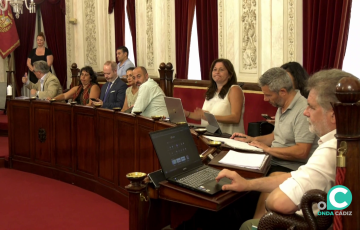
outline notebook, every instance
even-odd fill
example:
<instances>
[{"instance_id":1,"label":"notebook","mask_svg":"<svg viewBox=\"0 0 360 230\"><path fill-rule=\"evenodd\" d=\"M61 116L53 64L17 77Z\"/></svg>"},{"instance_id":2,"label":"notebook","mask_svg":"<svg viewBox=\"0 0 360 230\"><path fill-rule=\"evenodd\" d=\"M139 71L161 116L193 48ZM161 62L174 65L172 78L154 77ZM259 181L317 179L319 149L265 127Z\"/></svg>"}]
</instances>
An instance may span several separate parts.
<instances>
[{"instance_id":1,"label":"notebook","mask_svg":"<svg viewBox=\"0 0 360 230\"><path fill-rule=\"evenodd\" d=\"M218 137L211 136L207 136L205 135L204 137L211 140L216 141L220 141L220 142L229 146L232 148L237 149L249 151L254 152L263 152L263 150L254 146L252 146L245 142L238 141L233 139Z\"/></svg>"},{"instance_id":2,"label":"notebook","mask_svg":"<svg viewBox=\"0 0 360 230\"><path fill-rule=\"evenodd\" d=\"M198 153L196 145L187 125L181 125L175 127L149 133L154 147L161 165L164 176L170 182L193 190L212 195L220 191L224 184L230 184L231 180L227 178L223 178L217 183L215 179L220 170L204 165Z\"/></svg>"},{"instance_id":3,"label":"notebook","mask_svg":"<svg viewBox=\"0 0 360 230\"><path fill-rule=\"evenodd\" d=\"M180 98L166 97L164 97L165 102L169 116L170 120L170 122L174 123L183 122L187 122L184 112L181 100ZM188 123L189 126L198 127L202 127L200 124Z\"/></svg>"},{"instance_id":4,"label":"notebook","mask_svg":"<svg viewBox=\"0 0 360 230\"><path fill-rule=\"evenodd\" d=\"M224 133L222 132L218 123L214 115L210 113L206 112L204 112L204 114L208 122L208 126L206 127L207 131L204 135L212 136L216 136L220 137L229 138L233 135L226 133Z\"/></svg>"}]
</instances>

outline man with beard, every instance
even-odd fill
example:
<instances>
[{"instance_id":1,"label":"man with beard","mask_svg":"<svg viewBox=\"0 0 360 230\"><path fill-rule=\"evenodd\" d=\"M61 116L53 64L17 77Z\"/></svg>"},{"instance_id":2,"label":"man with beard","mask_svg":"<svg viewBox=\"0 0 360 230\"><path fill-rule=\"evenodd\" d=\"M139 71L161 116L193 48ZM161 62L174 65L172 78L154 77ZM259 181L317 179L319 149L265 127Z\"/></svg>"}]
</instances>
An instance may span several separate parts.
<instances>
[{"instance_id":1,"label":"man with beard","mask_svg":"<svg viewBox=\"0 0 360 230\"><path fill-rule=\"evenodd\" d=\"M300 201L304 193L313 189L318 189L327 192L335 185L336 165L336 155L337 141L334 137L336 133L336 118L330 102L339 102L334 91L339 80L343 77L352 75L337 69L330 70L324 70L314 74L309 80L307 88L310 90L307 102L307 106L303 113L306 117L309 124L309 130L320 138L318 142L319 146L314 152L306 164L289 173L285 173L270 177L266 177L252 180L246 180L234 171L222 170L219 174L216 179L219 180L224 177L226 177L232 180L232 184L224 185L222 190L245 191L257 191L270 193L266 201L266 207L270 210L285 214L291 214L299 210ZM240 230L247 229L252 229L251 226L258 224L259 220L250 220L243 224Z\"/></svg>"},{"instance_id":2,"label":"man with beard","mask_svg":"<svg viewBox=\"0 0 360 230\"><path fill-rule=\"evenodd\" d=\"M302 165L306 163L308 159L317 147L317 139L315 135L309 131L309 126L305 116L302 114L307 106L307 100L301 95L299 90L294 90L292 81L289 75L284 69L275 67L268 70L259 78L259 84L264 94L264 100L278 108L275 118L275 128L273 133L264 136L252 137L239 133L234 133L231 138L241 141L248 142L252 145L262 149L266 152L273 156L271 162L271 166L267 175L272 176L296 170ZM257 209L253 218L260 218L265 212L265 201L268 195L267 193L262 193L259 198Z\"/></svg>"},{"instance_id":3,"label":"man with beard","mask_svg":"<svg viewBox=\"0 0 360 230\"><path fill-rule=\"evenodd\" d=\"M164 99L165 95L161 88L159 86L153 79L149 78L147 71L143 66L137 66L133 71L133 76L135 76L136 85L139 87L138 96L133 107L132 112L133 113L137 111L141 111L142 116L150 117L155 115L159 115L168 117L168 113Z\"/></svg>"}]
</instances>

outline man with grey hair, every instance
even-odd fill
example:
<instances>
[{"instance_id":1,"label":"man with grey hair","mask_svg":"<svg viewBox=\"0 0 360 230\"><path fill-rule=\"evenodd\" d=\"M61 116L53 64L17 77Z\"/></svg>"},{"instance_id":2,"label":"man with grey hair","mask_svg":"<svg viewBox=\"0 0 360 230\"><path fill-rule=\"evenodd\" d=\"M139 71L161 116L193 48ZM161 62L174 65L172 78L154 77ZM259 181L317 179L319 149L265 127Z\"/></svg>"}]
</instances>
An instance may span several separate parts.
<instances>
[{"instance_id":1,"label":"man with grey hair","mask_svg":"<svg viewBox=\"0 0 360 230\"><path fill-rule=\"evenodd\" d=\"M267 135L255 137L251 137L244 134L235 133L231 138L241 141L248 142L252 145L262 149L272 156L271 166L267 175L273 176L279 174L297 170L300 166L305 164L317 146L317 139L315 135L309 131L309 126L305 116L301 115L307 106L306 99L302 96L298 90L294 90L292 81L290 77L284 69L275 67L268 70L259 78L259 84L264 94L264 100L267 101L272 105L278 108L275 118L275 128L273 133ZM253 218L260 218L265 212L265 201L268 194L262 193L259 198L257 209ZM237 138L237 136L241 136L246 138Z\"/></svg>"},{"instance_id":2,"label":"man with grey hair","mask_svg":"<svg viewBox=\"0 0 360 230\"><path fill-rule=\"evenodd\" d=\"M47 63L48 62L42 61L38 61L33 63L34 71L33 71L38 80L39 81L35 84L28 80L28 77L26 72L24 77L22 77L22 81L30 91L31 96L35 96L41 99L53 98L58 95L63 93L62 92L62 87L57 77L50 72L50 68Z\"/></svg>"},{"instance_id":3,"label":"man with grey hair","mask_svg":"<svg viewBox=\"0 0 360 230\"><path fill-rule=\"evenodd\" d=\"M133 113L137 111L142 112L141 115L143 116L150 117L155 115L159 115L168 117L168 113L164 99L165 95L161 88L159 86L153 79L149 78L147 71L144 67L138 65L133 71L133 76L135 76L135 80L138 87L139 87L138 96L134 105L132 112Z\"/></svg>"},{"instance_id":4,"label":"man with grey hair","mask_svg":"<svg viewBox=\"0 0 360 230\"><path fill-rule=\"evenodd\" d=\"M318 189L327 192L335 185L336 167L336 157L337 141L335 137L336 131L336 120L334 111L330 103L338 102L335 92L338 81L343 77L353 75L337 69L319 71L309 78L308 85L309 95L307 101L307 106L303 113L309 124L309 129L319 137L319 146L314 152L306 164L291 172L270 177L266 177L252 180L246 180L234 171L225 170L221 171L216 179L219 180L224 177L232 179L232 184L223 186L222 190L231 190L240 192L245 191L252 191L271 192L266 201L266 206L269 210L284 214L292 214L299 210L300 202L304 193L313 189ZM259 218L257 220L253 219L246 222L241 226L240 230L251 229L251 226L258 226Z\"/></svg>"}]
</instances>

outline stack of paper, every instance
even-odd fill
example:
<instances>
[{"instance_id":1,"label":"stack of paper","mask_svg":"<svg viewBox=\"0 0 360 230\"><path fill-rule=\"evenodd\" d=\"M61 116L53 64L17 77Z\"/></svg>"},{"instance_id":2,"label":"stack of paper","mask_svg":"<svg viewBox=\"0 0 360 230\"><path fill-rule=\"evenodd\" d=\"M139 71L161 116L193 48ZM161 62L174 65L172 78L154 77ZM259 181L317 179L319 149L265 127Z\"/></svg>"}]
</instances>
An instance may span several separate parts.
<instances>
[{"instance_id":1,"label":"stack of paper","mask_svg":"<svg viewBox=\"0 0 360 230\"><path fill-rule=\"evenodd\" d=\"M245 168L257 169L261 169L263 164L266 162L268 155L262 154L241 153L231 150L219 161L219 163L224 164L240 167Z\"/></svg>"},{"instance_id":2,"label":"stack of paper","mask_svg":"<svg viewBox=\"0 0 360 230\"><path fill-rule=\"evenodd\" d=\"M252 146L247 143L239 141L232 139L219 137L209 136L205 136L205 138L216 141L219 141L235 149L247 150L252 151L263 152L263 150L259 148Z\"/></svg>"},{"instance_id":3,"label":"stack of paper","mask_svg":"<svg viewBox=\"0 0 360 230\"><path fill-rule=\"evenodd\" d=\"M25 100L30 98L26 96L25 96L18 96L20 97L15 97L15 99L22 99Z\"/></svg>"}]
</instances>

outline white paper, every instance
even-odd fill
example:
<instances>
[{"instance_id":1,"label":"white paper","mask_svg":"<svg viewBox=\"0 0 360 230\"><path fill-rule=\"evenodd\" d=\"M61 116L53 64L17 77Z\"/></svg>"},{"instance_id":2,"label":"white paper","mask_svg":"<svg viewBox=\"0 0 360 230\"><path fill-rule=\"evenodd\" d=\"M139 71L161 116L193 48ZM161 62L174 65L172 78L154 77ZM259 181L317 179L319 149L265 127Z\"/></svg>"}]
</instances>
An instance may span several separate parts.
<instances>
[{"instance_id":1,"label":"white paper","mask_svg":"<svg viewBox=\"0 0 360 230\"><path fill-rule=\"evenodd\" d=\"M25 96L18 96L20 97L15 97L15 99L22 99L25 100L30 98L26 96Z\"/></svg>"},{"instance_id":2,"label":"white paper","mask_svg":"<svg viewBox=\"0 0 360 230\"><path fill-rule=\"evenodd\" d=\"M216 141L219 141L230 146L231 147L235 149L246 150L252 151L263 152L263 150L259 148L252 146L247 143L239 141L232 139L219 137L209 136L205 136L205 138Z\"/></svg>"},{"instance_id":3,"label":"white paper","mask_svg":"<svg viewBox=\"0 0 360 230\"><path fill-rule=\"evenodd\" d=\"M240 167L250 168L253 169L261 169L262 166L266 160L268 156L269 155L262 154L242 153L231 150L219 161L219 163L224 164Z\"/></svg>"}]
</instances>

